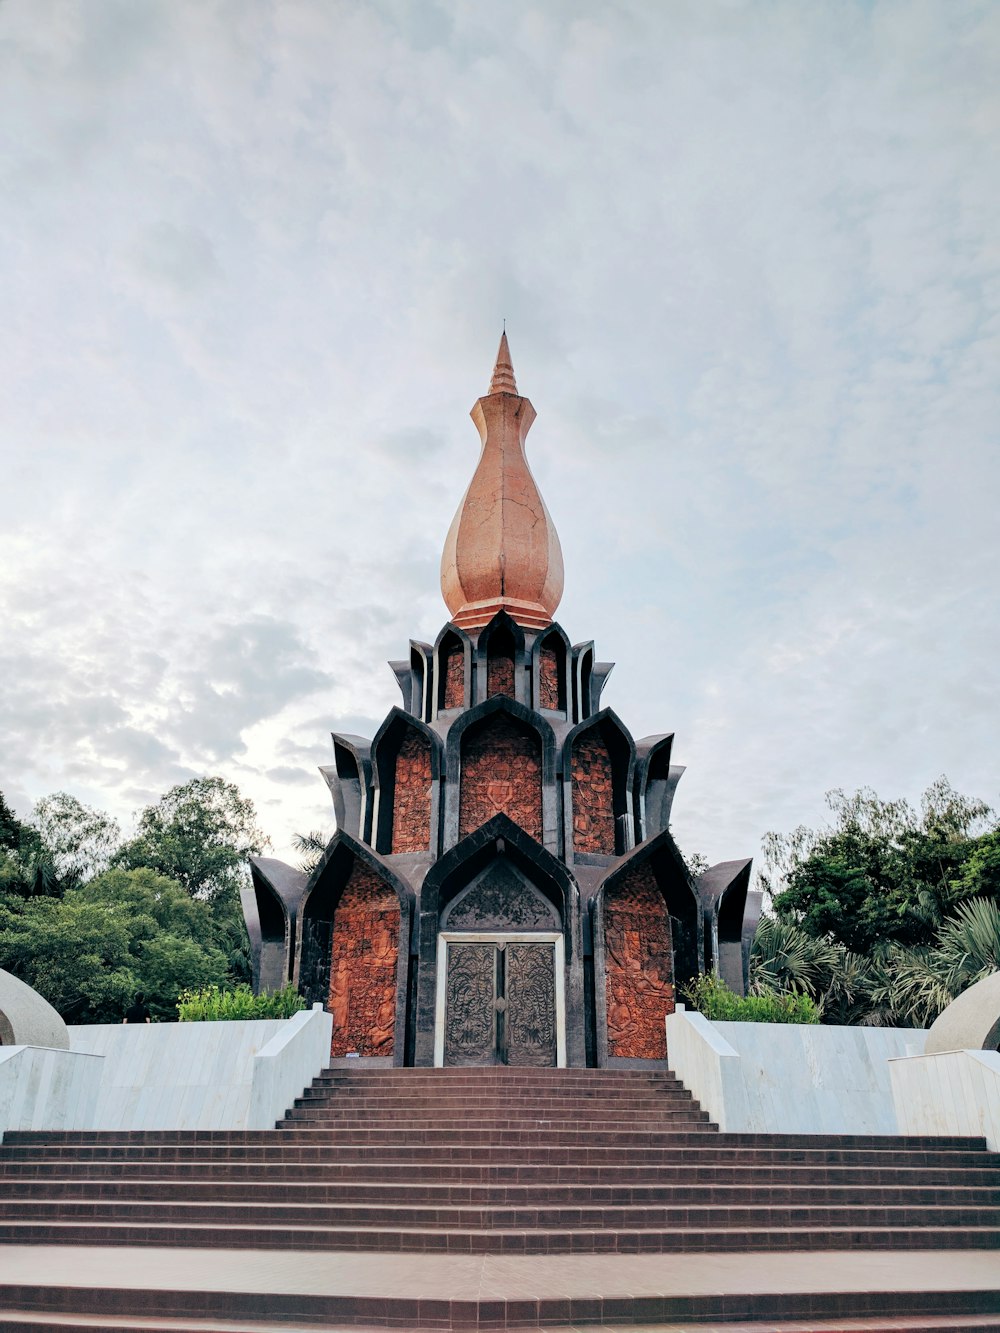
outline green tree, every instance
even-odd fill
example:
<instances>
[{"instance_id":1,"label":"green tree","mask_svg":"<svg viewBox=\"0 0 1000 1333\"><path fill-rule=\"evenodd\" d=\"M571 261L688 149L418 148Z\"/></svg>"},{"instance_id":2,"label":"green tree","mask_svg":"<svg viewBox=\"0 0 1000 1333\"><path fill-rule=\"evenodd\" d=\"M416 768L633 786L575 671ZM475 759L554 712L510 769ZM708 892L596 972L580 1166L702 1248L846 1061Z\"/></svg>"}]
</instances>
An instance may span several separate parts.
<instances>
[{"instance_id":1,"label":"green tree","mask_svg":"<svg viewBox=\"0 0 1000 1333\"><path fill-rule=\"evenodd\" d=\"M834 821L820 832L802 827L785 836L767 835L761 884L771 895L776 918L763 920L751 954L751 984L759 993L801 991L821 1003L825 1022L927 1026L962 989L1000 965L1000 836L993 813L983 802L961 796L942 778L924 793L919 812L903 801L883 801L868 789L848 796L838 791L827 795Z\"/></svg>"},{"instance_id":2,"label":"green tree","mask_svg":"<svg viewBox=\"0 0 1000 1333\"><path fill-rule=\"evenodd\" d=\"M84 805L76 798L64 792L57 792L38 801L29 820L48 852L61 879L72 882L84 882L106 869L121 841L121 830L116 820L104 813Z\"/></svg>"},{"instance_id":3,"label":"green tree","mask_svg":"<svg viewBox=\"0 0 1000 1333\"><path fill-rule=\"evenodd\" d=\"M158 801L139 812L136 834L117 851L113 863L126 868L149 867L181 883L192 897L210 901L237 896L240 885L246 881L248 856L262 852L269 841L258 827L253 802L242 796L237 787L218 777L204 777L174 787Z\"/></svg>"},{"instance_id":4,"label":"green tree","mask_svg":"<svg viewBox=\"0 0 1000 1333\"><path fill-rule=\"evenodd\" d=\"M154 1018L175 1019L177 995L183 990L227 983L227 960L217 943L217 929L209 904L194 900L181 885L147 868L129 871L115 868L66 893L62 899L7 900L0 908L0 966L22 978L47 998L68 1022L117 1022L136 991L143 991Z\"/></svg>"}]
</instances>

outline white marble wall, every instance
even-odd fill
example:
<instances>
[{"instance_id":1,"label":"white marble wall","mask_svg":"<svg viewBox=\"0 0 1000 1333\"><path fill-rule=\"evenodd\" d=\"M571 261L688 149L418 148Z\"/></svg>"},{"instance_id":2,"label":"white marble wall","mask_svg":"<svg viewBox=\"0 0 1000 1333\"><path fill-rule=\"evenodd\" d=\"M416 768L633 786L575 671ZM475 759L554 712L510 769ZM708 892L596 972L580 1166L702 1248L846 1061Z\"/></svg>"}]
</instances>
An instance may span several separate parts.
<instances>
[{"instance_id":1,"label":"white marble wall","mask_svg":"<svg viewBox=\"0 0 1000 1333\"><path fill-rule=\"evenodd\" d=\"M329 1060L332 1018L317 1008L284 1020L133 1025L96 1025L70 1028L71 1050L103 1056L103 1073L91 1124L77 1127L107 1130L269 1128Z\"/></svg>"},{"instance_id":2,"label":"white marble wall","mask_svg":"<svg viewBox=\"0 0 1000 1333\"><path fill-rule=\"evenodd\" d=\"M901 1132L908 1134L936 1134L985 1136L990 1151L1000 1151L1000 1053L986 1050L964 1050L938 1053L889 1061L892 1095Z\"/></svg>"},{"instance_id":3,"label":"white marble wall","mask_svg":"<svg viewBox=\"0 0 1000 1333\"><path fill-rule=\"evenodd\" d=\"M61 1049L19 1045L0 1047L0 1140L7 1130L69 1129L82 1127L92 1120L99 1090L103 1061L97 1057Z\"/></svg>"},{"instance_id":4,"label":"white marble wall","mask_svg":"<svg viewBox=\"0 0 1000 1333\"><path fill-rule=\"evenodd\" d=\"M724 1132L893 1134L899 1133L889 1080L889 1059L922 1050L925 1031L831 1026L710 1022L695 1012L681 1010L666 1019L669 1065Z\"/></svg>"}]
</instances>

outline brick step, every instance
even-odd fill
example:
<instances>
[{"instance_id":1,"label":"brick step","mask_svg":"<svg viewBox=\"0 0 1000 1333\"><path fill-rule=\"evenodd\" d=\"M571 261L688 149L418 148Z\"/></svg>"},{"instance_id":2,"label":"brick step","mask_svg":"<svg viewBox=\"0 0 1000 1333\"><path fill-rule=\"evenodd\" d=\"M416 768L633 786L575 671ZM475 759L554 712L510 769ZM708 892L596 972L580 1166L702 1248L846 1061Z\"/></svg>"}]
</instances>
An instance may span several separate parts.
<instances>
[{"instance_id":1,"label":"brick step","mask_svg":"<svg viewBox=\"0 0 1000 1333\"><path fill-rule=\"evenodd\" d=\"M478 1098L471 1103L460 1098L422 1099L400 1099L379 1103L330 1097L320 1097L307 1095L295 1099L292 1106L303 1109L322 1108L325 1112L359 1120L372 1117L420 1116L426 1118L463 1116L472 1109L484 1116L503 1114L510 1116L560 1115L588 1121L595 1119L621 1119L623 1115L650 1116L701 1108L691 1096L667 1096L638 1103L617 1099L583 1102L570 1098L535 1098L518 1100L510 1098Z\"/></svg>"},{"instance_id":2,"label":"brick step","mask_svg":"<svg viewBox=\"0 0 1000 1333\"><path fill-rule=\"evenodd\" d=\"M744 1149L723 1147L717 1137L704 1134L659 1136L660 1142L648 1142L651 1136L637 1135L637 1142L611 1147L589 1142L552 1146L548 1134L529 1135L515 1144L446 1142L420 1145L405 1140L354 1141L326 1133L308 1133L299 1141L280 1135L276 1143L191 1144L180 1141L156 1143L95 1141L88 1144L4 1144L0 1152L0 1173L20 1162L168 1162L199 1161L206 1166L230 1162L266 1162L269 1166L304 1162L329 1163L334 1155L339 1163L380 1161L385 1163L505 1165L511 1162L510 1146L518 1147L517 1165L578 1167L702 1165L717 1167L834 1166L978 1168L993 1177L1000 1169L998 1155L954 1150L882 1150L828 1148L800 1149Z\"/></svg>"},{"instance_id":3,"label":"brick step","mask_svg":"<svg viewBox=\"0 0 1000 1333\"><path fill-rule=\"evenodd\" d=\"M360 1325L313 1323L306 1325L296 1318L293 1323L268 1321L145 1317L134 1317L38 1312L0 1312L0 1333L349 1333ZM893 1315L884 1318L853 1316L830 1319L780 1320L769 1318L764 1322L723 1323L711 1317L711 1333L896 1333L986 1333L1000 1328L1000 1315L961 1315L939 1316L918 1314L901 1317ZM686 1333L700 1321L689 1318L682 1324L649 1323L623 1325L616 1319L613 1327L602 1320L600 1325L611 1333L612 1327L632 1333ZM465 1325L466 1330L491 1328L490 1322ZM503 1328L539 1327L504 1321ZM548 1328L561 1327L547 1319ZM461 1328L449 1321L448 1329ZM409 1324L414 1328L423 1327L419 1322ZM439 1329L443 1327L438 1321L433 1326Z\"/></svg>"},{"instance_id":4,"label":"brick step","mask_svg":"<svg viewBox=\"0 0 1000 1333\"><path fill-rule=\"evenodd\" d=\"M515 1205L424 1204L410 1201L330 1204L313 1202L241 1201L237 1202L106 1199L6 1199L3 1222L18 1225L28 1221L109 1222L132 1225L154 1222L170 1225L337 1227L355 1224L369 1228L425 1228L439 1230L562 1230L647 1231L657 1229L814 1228L994 1228L1000 1233L1000 1205L886 1205L850 1206L814 1203L770 1205L746 1202L741 1206L725 1202L678 1206L661 1204L612 1205L579 1203Z\"/></svg>"},{"instance_id":5,"label":"brick step","mask_svg":"<svg viewBox=\"0 0 1000 1333\"><path fill-rule=\"evenodd\" d=\"M110 1222L15 1222L0 1219L0 1244L48 1245L192 1247L474 1254L619 1254L801 1250L834 1250L995 1249L1000 1247L1000 1227L790 1227L761 1231L756 1228L716 1228L589 1230L584 1229L452 1230L416 1227L273 1226Z\"/></svg>"},{"instance_id":6,"label":"brick step","mask_svg":"<svg viewBox=\"0 0 1000 1333\"><path fill-rule=\"evenodd\" d=\"M472 1084L475 1088L495 1081L552 1085L571 1083L590 1088L621 1085L630 1087L678 1081L676 1073L662 1065L651 1069L505 1066L392 1067L339 1065L327 1067L316 1076L317 1080L331 1081L355 1086L384 1085L417 1086L425 1083L444 1084Z\"/></svg>"},{"instance_id":7,"label":"brick step","mask_svg":"<svg viewBox=\"0 0 1000 1333\"><path fill-rule=\"evenodd\" d=\"M462 1185L414 1179L395 1183L362 1179L349 1182L317 1182L313 1177L292 1179L279 1184L271 1180L237 1181L104 1177L7 1179L4 1184L5 1200L123 1200L170 1202L350 1204L491 1206L526 1207L532 1205L552 1205L573 1208L592 1206L661 1206L684 1207L717 1204L740 1210L752 1205L815 1207L872 1207L872 1189L866 1174L864 1185L816 1185L807 1180L796 1184L653 1185L507 1184ZM1000 1207L1000 1189L967 1185L895 1184L878 1187L879 1207Z\"/></svg>"},{"instance_id":8,"label":"brick step","mask_svg":"<svg viewBox=\"0 0 1000 1333\"><path fill-rule=\"evenodd\" d=\"M725 1133L715 1135L708 1141L696 1130L697 1137L686 1141L684 1135L672 1133L668 1137L671 1144L724 1154L740 1151L854 1153L866 1150L883 1158L890 1152L900 1155L936 1153L945 1155L972 1154L977 1164L1000 1169L1000 1152L987 1152L984 1138L969 1136L917 1136ZM34 1145L90 1146L124 1144L175 1144L201 1147L240 1145L264 1147L279 1155L291 1133L308 1133L310 1142L326 1142L327 1132L290 1130L283 1121L281 1130L230 1130L60 1131L56 1130L8 1131L0 1145L0 1162L10 1149Z\"/></svg>"},{"instance_id":9,"label":"brick step","mask_svg":"<svg viewBox=\"0 0 1000 1333\"><path fill-rule=\"evenodd\" d=\"M142 1333L159 1328L168 1333L213 1333L211 1319L220 1320L219 1333L271 1333L272 1326L293 1333L300 1327L314 1333L334 1333L363 1326L461 1330L573 1326L630 1326L630 1333L675 1333L689 1324L710 1324L714 1333L744 1333L737 1321L749 1321L750 1333L780 1333L779 1321L805 1320L788 1333L804 1333L804 1329L834 1333L876 1333L901 1328L901 1319L920 1321L903 1327L906 1333L956 1332L996 1327L1000 1319L1000 1298L996 1292L936 1290L891 1292L891 1318L886 1318L887 1293L881 1291L703 1295L672 1294L636 1297L574 1297L447 1299L320 1294L185 1290L170 1291L171 1320L158 1319L165 1293L160 1289L66 1286L51 1288L5 1284L0 1287L2 1318L28 1320L21 1307L30 1306L32 1317L50 1316L49 1329L67 1333L51 1316L71 1310L70 1318L105 1322L77 1324L82 1333L93 1333L94 1328ZM272 1325L257 1323L263 1314ZM874 1321L855 1326L854 1320Z\"/></svg>"},{"instance_id":10,"label":"brick step","mask_svg":"<svg viewBox=\"0 0 1000 1333\"><path fill-rule=\"evenodd\" d=\"M492 1114L478 1112L467 1116L431 1116L400 1112L394 1127L404 1126L408 1131L473 1129L485 1134L493 1131L520 1127L558 1131L568 1128L594 1135L627 1132L633 1129L674 1133L688 1125L700 1126L706 1123L708 1117L701 1112L688 1110L683 1117L672 1118L662 1113L642 1113L627 1117L589 1117L581 1121L579 1116L546 1111L518 1114L509 1112L505 1114L499 1109ZM378 1121L330 1111L302 1113L297 1110L287 1113L280 1125L282 1132L290 1128L304 1129L325 1127L338 1132L369 1129Z\"/></svg>"},{"instance_id":11,"label":"brick step","mask_svg":"<svg viewBox=\"0 0 1000 1333\"><path fill-rule=\"evenodd\" d=\"M860 1162L743 1162L691 1161L696 1153L688 1152L661 1160L637 1162L630 1156L617 1161L559 1160L547 1162L512 1159L504 1153L496 1160L453 1161L447 1155L430 1161L427 1155L399 1160L363 1157L353 1160L312 1153L274 1160L259 1156L222 1157L209 1163L202 1156L141 1156L129 1159L114 1153L98 1158L38 1157L0 1163L0 1179L39 1177L204 1177L210 1165L217 1180L261 1179L261 1166L267 1165L267 1180L300 1180L305 1168L313 1180L338 1181L369 1180L374 1173L383 1181L445 1181L460 1184L562 1184L566 1185L695 1184L715 1185L812 1181L828 1184L899 1184L900 1180L916 1180L922 1185L947 1185L954 1181L996 1182L996 1174L979 1160L965 1166Z\"/></svg>"},{"instance_id":12,"label":"brick step","mask_svg":"<svg viewBox=\"0 0 1000 1333\"><path fill-rule=\"evenodd\" d=\"M452 1142L462 1144L513 1143L522 1144L540 1136L554 1146L598 1142L612 1145L654 1139L672 1142L678 1134L715 1134L717 1127L704 1113L690 1111L673 1119L663 1116L648 1122L582 1122L572 1119L522 1117L490 1120L473 1117L452 1121L416 1120L404 1115L394 1122L338 1120L320 1112L294 1112L281 1122L281 1130L324 1131L331 1135L331 1142L416 1141L425 1144Z\"/></svg>"}]
</instances>

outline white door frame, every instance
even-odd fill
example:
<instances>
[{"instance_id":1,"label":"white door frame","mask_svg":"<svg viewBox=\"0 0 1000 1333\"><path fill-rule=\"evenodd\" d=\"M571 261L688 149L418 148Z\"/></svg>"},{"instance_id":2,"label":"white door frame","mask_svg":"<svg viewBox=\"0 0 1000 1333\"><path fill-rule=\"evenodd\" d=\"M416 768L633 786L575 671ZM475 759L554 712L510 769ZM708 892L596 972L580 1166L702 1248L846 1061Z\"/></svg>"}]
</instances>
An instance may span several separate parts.
<instances>
[{"instance_id":1,"label":"white door frame","mask_svg":"<svg viewBox=\"0 0 1000 1333\"><path fill-rule=\"evenodd\" d=\"M444 1064L445 1019L448 949L452 943L483 943L506 944L510 943L553 944L557 1053L556 1067L566 1068L566 1045L564 940L561 932L532 932L528 933L492 932L442 932L438 934L434 1053L434 1066L442 1068Z\"/></svg>"}]
</instances>

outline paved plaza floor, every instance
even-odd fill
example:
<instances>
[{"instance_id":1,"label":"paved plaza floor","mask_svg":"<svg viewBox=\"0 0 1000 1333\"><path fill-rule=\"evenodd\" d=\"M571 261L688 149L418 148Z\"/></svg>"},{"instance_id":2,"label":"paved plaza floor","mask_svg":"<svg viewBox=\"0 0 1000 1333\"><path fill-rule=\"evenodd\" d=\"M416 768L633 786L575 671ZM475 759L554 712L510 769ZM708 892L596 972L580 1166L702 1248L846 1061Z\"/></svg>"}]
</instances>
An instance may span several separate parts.
<instances>
[{"instance_id":1,"label":"paved plaza floor","mask_svg":"<svg viewBox=\"0 0 1000 1333\"><path fill-rule=\"evenodd\" d=\"M232 1250L139 1247L26 1246L0 1245L0 1283L146 1290L343 1295L445 1299L519 1298L789 1293L964 1291L1000 1290L1000 1253L979 1250L846 1252L769 1252L736 1254L459 1256L432 1254L383 1254L318 1251Z\"/></svg>"}]
</instances>

